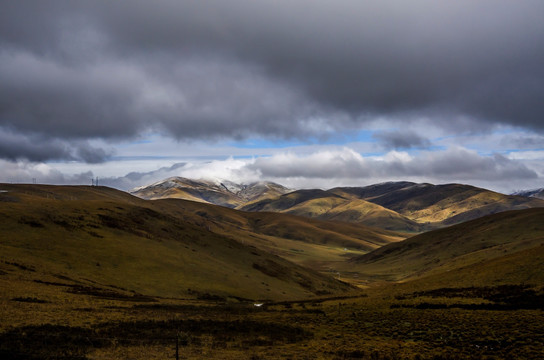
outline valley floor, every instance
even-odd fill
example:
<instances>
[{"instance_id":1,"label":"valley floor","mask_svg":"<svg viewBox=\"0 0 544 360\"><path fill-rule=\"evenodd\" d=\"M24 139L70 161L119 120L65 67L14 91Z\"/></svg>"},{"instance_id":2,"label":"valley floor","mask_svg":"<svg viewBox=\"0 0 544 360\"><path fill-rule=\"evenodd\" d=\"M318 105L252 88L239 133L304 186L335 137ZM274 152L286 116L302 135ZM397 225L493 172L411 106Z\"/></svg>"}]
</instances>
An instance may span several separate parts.
<instances>
[{"instance_id":1,"label":"valley floor","mask_svg":"<svg viewBox=\"0 0 544 360\"><path fill-rule=\"evenodd\" d=\"M258 307L254 303L216 299L176 299L154 298L85 286L76 287L65 280L36 279L34 272L24 271L16 274L0 274L0 358L9 359L176 359L176 338L180 359L464 359L544 359L544 319L542 294L524 286L455 289L427 292L414 292L407 287L386 285L374 287L342 297L268 303Z\"/></svg>"}]
</instances>

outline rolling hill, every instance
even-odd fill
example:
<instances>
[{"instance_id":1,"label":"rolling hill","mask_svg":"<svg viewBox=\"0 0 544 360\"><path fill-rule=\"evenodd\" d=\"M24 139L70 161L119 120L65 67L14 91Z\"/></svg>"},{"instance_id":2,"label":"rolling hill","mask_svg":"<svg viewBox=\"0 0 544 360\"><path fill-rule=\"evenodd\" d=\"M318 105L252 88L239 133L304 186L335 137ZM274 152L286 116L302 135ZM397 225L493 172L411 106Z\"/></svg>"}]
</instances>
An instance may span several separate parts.
<instances>
[{"instance_id":1,"label":"rolling hill","mask_svg":"<svg viewBox=\"0 0 544 360\"><path fill-rule=\"evenodd\" d=\"M201 296L239 297L253 299L278 299L337 293L350 290L350 286L281 258L210 229L210 223L186 212L179 216L180 209L170 204L183 201L147 201L113 189L102 187L70 186L20 185L0 184L0 203L0 260L5 264L16 264L15 268L32 269L39 281L44 276L70 280L70 283L138 294L168 297Z\"/></svg>"},{"instance_id":2,"label":"rolling hill","mask_svg":"<svg viewBox=\"0 0 544 360\"><path fill-rule=\"evenodd\" d=\"M529 209L504 212L487 216L460 224L418 235L397 243L390 244L351 260L345 268L370 278L394 281L427 278L446 286L472 286L493 285L507 283L544 285L544 276L541 270L544 265L544 208Z\"/></svg>"}]
</instances>

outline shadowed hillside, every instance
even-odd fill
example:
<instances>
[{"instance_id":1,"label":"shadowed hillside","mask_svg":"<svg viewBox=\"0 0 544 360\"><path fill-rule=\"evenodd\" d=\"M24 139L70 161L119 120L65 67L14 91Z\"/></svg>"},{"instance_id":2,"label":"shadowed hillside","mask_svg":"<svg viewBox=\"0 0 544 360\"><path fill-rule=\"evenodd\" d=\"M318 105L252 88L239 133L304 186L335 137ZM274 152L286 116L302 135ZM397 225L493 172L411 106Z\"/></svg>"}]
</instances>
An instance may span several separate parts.
<instances>
[{"instance_id":1,"label":"shadowed hillside","mask_svg":"<svg viewBox=\"0 0 544 360\"><path fill-rule=\"evenodd\" d=\"M87 284L91 283L98 287L113 286L145 295L158 296L233 296L253 299L262 298L274 299L311 296L317 294L334 293L349 290L347 285L235 240L209 230L192 219L175 216L176 209L169 209L163 204L142 200L122 192L102 187L71 186L17 185L1 184L0 207L1 261L34 269L38 273L63 277Z\"/></svg>"}]
</instances>

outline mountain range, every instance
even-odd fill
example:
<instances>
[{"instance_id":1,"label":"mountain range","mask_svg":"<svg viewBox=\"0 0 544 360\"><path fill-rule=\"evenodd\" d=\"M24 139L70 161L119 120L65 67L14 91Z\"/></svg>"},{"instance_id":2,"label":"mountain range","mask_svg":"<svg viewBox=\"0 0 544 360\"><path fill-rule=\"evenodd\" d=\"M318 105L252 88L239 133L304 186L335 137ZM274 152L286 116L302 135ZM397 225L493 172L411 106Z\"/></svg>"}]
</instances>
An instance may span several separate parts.
<instances>
[{"instance_id":1,"label":"mountain range","mask_svg":"<svg viewBox=\"0 0 544 360\"><path fill-rule=\"evenodd\" d=\"M361 187L339 187L327 190L313 189L290 190L282 185L266 182L241 185L228 182L170 178L160 182L133 190L132 194L147 199L179 198L214 204L251 212L277 212L319 219L362 224L389 230L416 233L460 223L487 215L510 210L517 210L544 206L544 199L517 195L507 195L468 185L456 184L435 185L426 183L398 182L390 182Z\"/></svg>"},{"instance_id":2,"label":"mountain range","mask_svg":"<svg viewBox=\"0 0 544 360\"><path fill-rule=\"evenodd\" d=\"M542 199L544 199L544 188L539 188L537 189L527 190L523 190L515 192L511 195L523 196L528 197L532 197Z\"/></svg>"}]
</instances>

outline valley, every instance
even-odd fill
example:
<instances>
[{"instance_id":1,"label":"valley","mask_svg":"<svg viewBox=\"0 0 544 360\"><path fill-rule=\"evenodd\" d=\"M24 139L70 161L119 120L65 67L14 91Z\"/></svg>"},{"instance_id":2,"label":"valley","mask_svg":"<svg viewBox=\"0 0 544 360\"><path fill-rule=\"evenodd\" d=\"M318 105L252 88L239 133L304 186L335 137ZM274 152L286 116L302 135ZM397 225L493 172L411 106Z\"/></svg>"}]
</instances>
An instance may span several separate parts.
<instances>
[{"instance_id":1,"label":"valley","mask_svg":"<svg viewBox=\"0 0 544 360\"><path fill-rule=\"evenodd\" d=\"M279 186L254 186L243 201L239 192L228 206L170 197L147 200L107 187L0 184L0 356L4 359L123 359L176 358L176 345L179 358L258 359L535 359L544 356L544 276L544 210L539 200L504 195L462 185L436 185L405 183L388 183L364 188L339 188L328 190L271 191Z\"/></svg>"}]
</instances>

